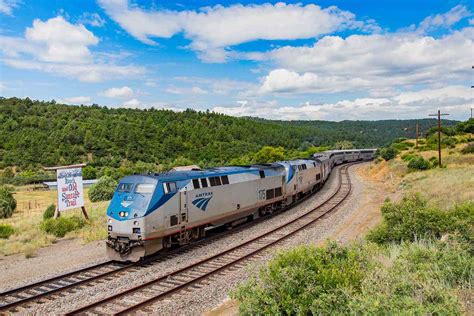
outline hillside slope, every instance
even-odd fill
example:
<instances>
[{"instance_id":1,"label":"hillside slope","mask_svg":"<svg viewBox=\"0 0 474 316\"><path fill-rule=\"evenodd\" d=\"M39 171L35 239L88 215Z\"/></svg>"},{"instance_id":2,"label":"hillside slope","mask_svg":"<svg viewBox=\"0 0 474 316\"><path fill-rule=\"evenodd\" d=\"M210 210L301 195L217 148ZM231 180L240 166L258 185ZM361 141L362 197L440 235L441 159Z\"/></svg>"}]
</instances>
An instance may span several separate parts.
<instances>
[{"instance_id":1,"label":"hillside slope","mask_svg":"<svg viewBox=\"0 0 474 316\"><path fill-rule=\"evenodd\" d=\"M249 118L237 118L215 113L187 110L181 113L165 110L155 110L112 109L96 106L71 106L49 102L33 101L29 99L3 98L0 101L0 169L11 165L34 170L43 166L75 163L87 161L96 166L119 167L124 160L135 162L139 161L156 164L168 163L177 159L184 159L188 162L204 165L227 164L233 159L258 150L263 146L281 146L288 150L305 150L310 146L332 146L335 142L345 140L352 142L356 147L376 147L386 143L397 137L409 136L415 132L403 128L415 126L415 121L392 120L388 121L351 121L335 122L315 121L301 122L272 121ZM424 131L435 123L428 119L416 121Z\"/></svg>"}]
</instances>

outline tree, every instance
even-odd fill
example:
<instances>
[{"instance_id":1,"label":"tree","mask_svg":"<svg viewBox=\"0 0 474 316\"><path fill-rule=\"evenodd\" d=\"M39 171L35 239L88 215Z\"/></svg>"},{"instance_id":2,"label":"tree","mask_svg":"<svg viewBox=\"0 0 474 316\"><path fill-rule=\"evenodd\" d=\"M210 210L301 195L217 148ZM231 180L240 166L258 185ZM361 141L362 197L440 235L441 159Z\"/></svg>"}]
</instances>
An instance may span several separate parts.
<instances>
[{"instance_id":1,"label":"tree","mask_svg":"<svg viewBox=\"0 0 474 316\"><path fill-rule=\"evenodd\" d=\"M112 199L113 195L118 184L117 181L110 177L105 176L100 178L98 182L93 185L89 190L89 198L91 202L106 201Z\"/></svg>"},{"instance_id":2,"label":"tree","mask_svg":"<svg viewBox=\"0 0 474 316\"><path fill-rule=\"evenodd\" d=\"M283 147L278 147L264 146L254 155L252 160L256 163L268 163L277 161L286 159L285 158L285 151Z\"/></svg>"},{"instance_id":3,"label":"tree","mask_svg":"<svg viewBox=\"0 0 474 316\"><path fill-rule=\"evenodd\" d=\"M349 141L343 140L345 141L339 141L335 143L334 148L335 149L342 150L349 149L353 149L354 147L353 143Z\"/></svg>"},{"instance_id":4,"label":"tree","mask_svg":"<svg viewBox=\"0 0 474 316\"><path fill-rule=\"evenodd\" d=\"M13 196L13 189L9 187L5 186L0 186L0 218L8 218L12 216L17 206L17 202Z\"/></svg>"}]
</instances>

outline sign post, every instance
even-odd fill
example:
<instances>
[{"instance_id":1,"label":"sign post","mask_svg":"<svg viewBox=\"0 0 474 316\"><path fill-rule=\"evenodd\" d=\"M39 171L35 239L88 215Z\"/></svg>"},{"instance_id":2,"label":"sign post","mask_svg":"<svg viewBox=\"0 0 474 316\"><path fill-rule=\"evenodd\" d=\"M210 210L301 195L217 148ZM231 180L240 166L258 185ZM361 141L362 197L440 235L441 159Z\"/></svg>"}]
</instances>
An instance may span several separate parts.
<instances>
[{"instance_id":1,"label":"sign post","mask_svg":"<svg viewBox=\"0 0 474 316\"><path fill-rule=\"evenodd\" d=\"M82 174L82 168L86 164L81 164L77 165L64 166L45 168L47 170L56 170L57 178L57 186L58 198L54 218L60 217L60 212L76 208L81 208L83 214L86 219L89 219L84 203L84 194Z\"/></svg>"}]
</instances>

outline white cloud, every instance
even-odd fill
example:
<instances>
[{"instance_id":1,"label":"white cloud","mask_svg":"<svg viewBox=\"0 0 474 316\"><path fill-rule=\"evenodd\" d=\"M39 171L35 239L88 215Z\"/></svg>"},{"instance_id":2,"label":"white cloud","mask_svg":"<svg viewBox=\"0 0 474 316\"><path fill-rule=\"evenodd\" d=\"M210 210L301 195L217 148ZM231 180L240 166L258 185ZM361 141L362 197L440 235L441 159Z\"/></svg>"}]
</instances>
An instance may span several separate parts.
<instances>
[{"instance_id":1,"label":"white cloud","mask_svg":"<svg viewBox=\"0 0 474 316\"><path fill-rule=\"evenodd\" d=\"M472 14L466 6L461 5L457 5L447 12L443 14L438 14L429 16L424 19L419 25L416 29L416 31L424 33L440 28L448 28L465 18L471 16ZM414 28L414 26L411 27Z\"/></svg>"},{"instance_id":2,"label":"white cloud","mask_svg":"<svg viewBox=\"0 0 474 316\"><path fill-rule=\"evenodd\" d=\"M172 86L165 89L165 92L173 94L184 95L192 94L195 95L201 95L208 94L208 91L196 86L188 87L176 87Z\"/></svg>"},{"instance_id":3,"label":"white cloud","mask_svg":"<svg viewBox=\"0 0 474 316\"><path fill-rule=\"evenodd\" d=\"M7 65L19 69L35 70L80 80L86 82L96 82L123 77L131 77L145 73L144 68L131 65L125 66L118 65L113 62L104 62L103 58L107 58L107 54L94 54L89 50L89 46L98 44L99 39L81 24L71 24L59 15L44 22L37 19L33 21L33 26L26 29L24 38L16 37L0 36L0 50L5 57L0 60Z\"/></svg>"},{"instance_id":4,"label":"white cloud","mask_svg":"<svg viewBox=\"0 0 474 316\"><path fill-rule=\"evenodd\" d=\"M380 98L359 98L351 100L344 100L333 103L316 104L308 102L295 106L280 105L276 102L239 101L239 105L233 106L215 106L212 111L235 116L250 116L270 119L293 120L359 120L396 119L420 117L425 117L438 107L452 114L450 118L465 119L465 115L473 104L471 88L462 86L449 86L437 89L426 89L408 92L401 92L392 97Z\"/></svg>"},{"instance_id":5,"label":"white cloud","mask_svg":"<svg viewBox=\"0 0 474 316\"><path fill-rule=\"evenodd\" d=\"M316 5L288 4L282 3L258 5L254 4L246 5L237 4L226 7L219 5L212 7L206 7L196 11L144 10L136 6L130 5L127 0L99 0L100 4L111 18L121 25L126 31L139 40L150 45L156 44L152 39L153 37L168 38L183 32L185 37L191 40L190 48L197 52L202 60L209 62L224 62L230 54L228 47L256 40L288 40L313 38L340 30L358 28L364 30L371 31L379 29L373 20L366 23L356 20L354 15L350 12L341 10L334 6L323 9Z\"/></svg>"},{"instance_id":6,"label":"white cloud","mask_svg":"<svg viewBox=\"0 0 474 316\"><path fill-rule=\"evenodd\" d=\"M398 87L423 84L436 84L456 81L467 80L471 74L472 53L474 49L474 28L468 27L437 39L432 37L407 33L360 35L352 35L344 39L338 36L326 36L310 47L293 47L289 46L276 49L262 55L276 63L279 68L271 71L263 78L259 93L287 93L332 92L377 89L392 86Z\"/></svg>"},{"instance_id":7,"label":"white cloud","mask_svg":"<svg viewBox=\"0 0 474 316\"><path fill-rule=\"evenodd\" d=\"M132 99L123 103L122 107L126 108L137 109L142 108L141 102L139 100L135 99Z\"/></svg>"},{"instance_id":8,"label":"white cloud","mask_svg":"<svg viewBox=\"0 0 474 316\"><path fill-rule=\"evenodd\" d=\"M78 97L74 97L64 98L59 100L58 99L59 103L72 104L90 104L91 102L91 98L87 96L76 96Z\"/></svg>"},{"instance_id":9,"label":"white cloud","mask_svg":"<svg viewBox=\"0 0 474 316\"><path fill-rule=\"evenodd\" d=\"M98 13L94 13L84 12L79 19L79 22L83 24L88 25L95 27L101 27L105 25L106 22Z\"/></svg>"},{"instance_id":10,"label":"white cloud","mask_svg":"<svg viewBox=\"0 0 474 316\"><path fill-rule=\"evenodd\" d=\"M101 94L107 97L112 98L129 98L133 96L134 92L132 89L126 86L122 86L124 87L116 88L111 88L104 91Z\"/></svg>"},{"instance_id":11,"label":"white cloud","mask_svg":"<svg viewBox=\"0 0 474 316\"><path fill-rule=\"evenodd\" d=\"M92 57L90 52L88 46L98 44L99 40L81 24L77 25L71 24L62 17L58 16L50 19L44 22L38 19L33 21L33 26L26 29L25 36L27 42L36 43L42 48L37 54L40 60L50 62L56 62L79 63L90 61Z\"/></svg>"},{"instance_id":12,"label":"white cloud","mask_svg":"<svg viewBox=\"0 0 474 316\"><path fill-rule=\"evenodd\" d=\"M4 84L0 82L0 92L2 92L6 90L6 88L5 84Z\"/></svg>"},{"instance_id":13,"label":"white cloud","mask_svg":"<svg viewBox=\"0 0 474 316\"><path fill-rule=\"evenodd\" d=\"M13 15L13 9L17 8L19 6L20 2L19 0L0 0L0 13L11 16Z\"/></svg>"}]
</instances>

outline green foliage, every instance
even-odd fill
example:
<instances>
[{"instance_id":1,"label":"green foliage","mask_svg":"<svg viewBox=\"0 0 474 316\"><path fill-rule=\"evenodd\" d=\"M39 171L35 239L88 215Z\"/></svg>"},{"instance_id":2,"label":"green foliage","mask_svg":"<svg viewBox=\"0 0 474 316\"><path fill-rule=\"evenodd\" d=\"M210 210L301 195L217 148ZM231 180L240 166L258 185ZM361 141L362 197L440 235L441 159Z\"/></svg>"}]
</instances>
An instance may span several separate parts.
<instances>
[{"instance_id":1,"label":"green foliage","mask_svg":"<svg viewBox=\"0 0 474 316\"><path fill-rule=\"evenodd\" d=\"M89 190L89 198L91 202L106 201L111 199L118 184L118 182L112 178L108 176L103 176L105 177L100 178L98 182L93 185Z\"/></svg>"},{"instance_id":2,"label":"green foliage","mask_svg":"<svg viewBox=\"0 0 474 316\"><path fill-rule=\"evenodd\" d=\"M474 261L465 243L451 239L446 242L434 241L422 241L392 245L387 247L370 244L355 244L343 247L332 244L323 248L301 247L279 254L264 268L260 270L258 279L253 278L238 287L231 295L240 302L239 311L241 315L309 315L390 315L403 313L409 315L462 314L462 307L456 295L458 289L470 286L471 274L474 267Z\"/></svg>"},{"instance_id":3,"label":"green foliage","mask_svg":"<svg viewBox=\"0 0 474 316\"><path fill-rule=\"evenodd\" d=\"M0 218L8 218L12 216L16 208L17 204L16 200L13 196L13 189L9 187L5 186L0 186Z\"/></svg>"},{"instance_id":4,"label":"green foliage","mask_svg":"<svg viewBox=\"0 0 474 316\"><path fill-rule=\"evenodd\" d=\"M285 151L283 147L278 147L276 148L268 146L263 146L258 152L253 155L253 161L257 163L266 163L278 161L286 159L285 158Z\"/></svg>"},{"instance_id":5,"label":"green foliage","mask_svg":"<svg viewBox=\"0 0 474 316\"><path fill-rule=\"evenodd\" d=\"M85 225L85 220L80 217L73 216L71 217L59 217L55 219L51 218L41 222L40 227L42 230L57 237L63 237L69 232L77 230L81 228Z\"/></svg>"},{"instance_id":6,"label":"green foliage","mask_svg":"<svg viewBox=\"0 0 474 316\"><path fill-rule=\"evenodd\" d=\"M339 141L335 143L334 148L335 149L342 150L347 149L351 149L355 148L353 143L349 141L343 140L345 141Z\"/></svg>"},{"instance_id":7,"label":"green foliage","mask_svg":"<svg viewBox=\"0 0 474 316\"><path fill-rule=\"evenodd\" d=\"M426 200L419 195L413 195L404 198L401 202L397 203L386 201L382 208L383 222L367 235L367 240L382 244L392 242L413 241L418 238L440 238L444 233L459 234L465 239L473 238L472 234L472 230L474 226L474 203L472 202L454 208L446 211L429 206Z\"/></svg>"},{"instance_id":8,"label":"green foliage","mask_svg":"<svg viewBox=\"0 0 474 316\"><path fill-rule=\"evenodd\" d=\"M460 151L464 154L470 154L474 153L474 143L470 143Z\"/></svg>"},{"instance_id":9,"label":"green foliage","mask_svg":"<svg viewBox=\"0 0 474 316\"><path fill-rule=\"evenodd\" d=\"M6 239L10 236L15 232L14 228L10 225L6 224L0 224L0 238Z\"/></svg>"},{"instance_id":10,"label":"green foliage","mask_svg":"<svg viewBox=\"0 0 474 316\"><path fill-rule=\"evenodd\" d=\"M432 166L429 161L420 156L416 156L409 160L408 164L408 168L412 170L427 170L431 168Z\"/></svg>"},{"instance_id":11,"label":"green foliage","mask_svg":"<svg viewBox=\"0 0 474 316\"><path fill-rule=\"evenodd\" d=\"M54 173L41 171L43 166L88 162L88 167L84 168L84 178L94 178L108 175L116 179L135 172L163 170L186 162L204 167L228 164L232 161L248 155L252 156L264 146L285 148L286 157L310 151L311 147L330 146L345 139L357 148L378 147L394 139L405 135L404 127L413 123L401 120L325 122L327 121L274 121L252 118L236 118L217 113L188 110L178 113L172 111L151 109L143 110L116 108L112 109L96 106L71 106L48 102L32 101L28 99L9 98L0 100L0 168L15 166L32 172L10 178L0 177L0 183L21 184L55 179ZM433 123L430 119L418 121L423 131ZM454 124L451 120L443 124ZM128 161L124 166L123 161Z\"/></svg>"},{"instance_id":12,"label":"green foliage","mask_svg":"<svg viewBox=\"0 0 474 316\"><path fill-rule=\"evenodd\" d=\"M390 146L391 147L385 147L377 149L376 156L379 157L380 157L387 161L393 159L397 156L398 152L396 149Z\"/></svg>"},{"instance_id":13,"label":"green foliage","mask_svg":"<svg viewBox=\"0 0 474 316\"><path fill-rule=\"evenodd\" d=\"M82 169L82 173L83 179L95 179L97 176L97 171L95 167L91 166L87 166Z\"/></svg>"},{"instance_id":14,"label":"green foliage","mask_svg":"<svg viewBox=\"0 0 474 316\"><path fill-rule=\"evenodd\" d=\"M10 167L8 167L3 170L2 177L10 179L14 177L14 173L12 168Z\"/></svg>"},{"instance_id":15,"label":"green foliage","mask_svg":"<svg viewBox=\"0 0 474 316\"><path fill-rule=\"evenodd\" d=\"M50 204L45 210L43 214L43 220L46 220L50 218L53 218L55 213L56 206L54 204Z\"/></svg>"},{"instance_id":16,"label":"green foliage","mask_svg":"<svg viewBox=\"0 0 474 316\"><path fill-rule=\"evenodd\" d=\"M373 258L373 267L363 280L360 292L352 295L347 308L352 314L385 315L396 315L400 314L413 315L458 315L463 314L463 308L457 296L458 289L469 286L473 264L472 256L463 244L457 243L456 241L442 242L419 241L414 243L404 243L400 245L394 245L378 250Z\"/></svg>"},{"instance_id":17,"label":"green foliage","mask_svg":"<svg viewBox=\"0 0 474 316\"><path fill-rule=\"evenodd\" d=\"M415 145L411 143L403 141L404 142L392 143L391 147L398 151L408 150L409 149Z\"/></svg>"},{"instance_id":18,"label":"green foliage","mask_svg":"<svg viewBox=\"0 0 474 316\"><path fill-rule=\"evenodd\" d=\"M474 133L474 118L471 118L467 120L468 121L458 123L456 126L456 130L460 133Z\"/></svg>"},{"instance_id":19,"label":"green foliage","mask_svg":"<svg viewBox=\"0 0 474 316\"><path fill-rule=\"evenodd\" d=\"M346 303L347 297L342 289L347 288L351 290L359 288L362 280L367 261L360 248L345 248L332 243L327 248L305 247L299 247L277 255L260 273L258 281L253 279L243 285L232 295L241 302L240 311L244 316L257 313L264 315L289 314L298 314L302 315L317 312L321 309L331 309L341 312L338 308Z\"/></svg>"},{"instance_id":20,"label":"green foliage","mask_svg":"<svg viewBox=\"0 0 474 316\"><path fill-rule=\"evenodd\" d=\"M402 161L403 160L407 162L408 162L414 158L418 157L418 155L412 153L408 153L401 156Z\"/></svg>"}]
</instances>

